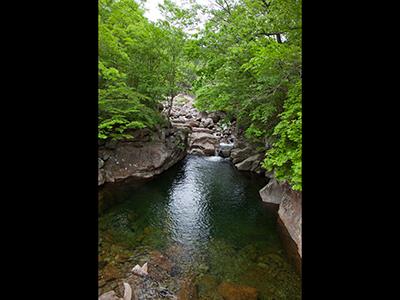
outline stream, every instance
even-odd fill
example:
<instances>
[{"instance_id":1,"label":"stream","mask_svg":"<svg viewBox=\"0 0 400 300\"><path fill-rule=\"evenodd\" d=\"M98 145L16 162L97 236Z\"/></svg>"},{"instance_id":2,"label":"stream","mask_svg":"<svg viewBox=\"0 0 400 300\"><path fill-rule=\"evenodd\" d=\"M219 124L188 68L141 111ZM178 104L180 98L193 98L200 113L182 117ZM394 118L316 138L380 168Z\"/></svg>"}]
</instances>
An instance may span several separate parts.
<instances>
[{"instance_id":1,"label":"stream","mask_svg":"<svg viewBox=\"0 0 400 300\"><path fill-rule=\"evenodd\" d=\"M276 212L262 202L258 192L266 184L265 177L240 172L235 169L229 160L217 156L211 157L188 155L185 159L152 180L141 184L125 182L106 185L101 191L103 200L114 203L99 216L99 294L119 287L122 279L128 277L133 265L157 261L165 273L159 274L158 280L171 292L178 293L185 279L192 278L195 285L199 299L223 299L220 294L220 285L224 282L256 288L259 299L301 299L301 278L285 254L277 229Z\"/></svg>"}]
</instances>

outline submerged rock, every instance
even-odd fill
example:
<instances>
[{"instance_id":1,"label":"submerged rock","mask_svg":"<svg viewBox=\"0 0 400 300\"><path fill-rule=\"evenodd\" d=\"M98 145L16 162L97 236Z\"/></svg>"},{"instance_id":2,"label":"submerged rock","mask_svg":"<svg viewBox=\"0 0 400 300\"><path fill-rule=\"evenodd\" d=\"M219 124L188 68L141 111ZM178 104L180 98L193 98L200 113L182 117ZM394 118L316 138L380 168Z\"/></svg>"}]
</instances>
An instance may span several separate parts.
<instances>
[{"instance_id":1,"label":"submerged rock","mask_svg":"<svg viewBox=\"0 0 400 300\"><path fill-rule=\"evenodd\" d=\"M218 293L222 296L224 300L257 300L258 298L258 294L257 289L254 288L249 286L241 285L226 282L222 282L218 287Z\"/></svg>"},{"instance_id":2,"label":"submerged rock","mask_svg":"<svg viewBox=\"0 0 400 300\"><path fill-rule=\"evenodd\" d=\"M188 278L181 283L181 287L177 296L178 296L177 299L180 300L197 300L198 298L198 293L197 288L194 282L193 278Z\"/></svg>"}]
</instances>

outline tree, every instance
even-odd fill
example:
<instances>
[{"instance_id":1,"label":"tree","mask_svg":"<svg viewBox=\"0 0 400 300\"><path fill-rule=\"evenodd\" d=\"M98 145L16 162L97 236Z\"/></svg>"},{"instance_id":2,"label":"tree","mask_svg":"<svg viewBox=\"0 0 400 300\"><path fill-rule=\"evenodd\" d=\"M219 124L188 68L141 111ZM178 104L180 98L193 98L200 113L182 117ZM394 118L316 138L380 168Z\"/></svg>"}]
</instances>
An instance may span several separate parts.
<instances>
[{"instance_id":1,"label":"tree","mask_svg":"<svg viewBox=\"0 0 400 300\"><path fill-rule=\"evenodd\" d=\"M301 1L295 0L251 0L217 0L218 8L209 10L212 17L207 23L197 42L198 49L194 52L194 58L200 60L197 71L198 77L195 84L198 108L204 110L222 110L227 112L229 116L236 118L239 126L244 128L248 139L261 142L272 141L272 149L265 148L266 156L264 164L266 168L275 170L278 179L285 180L292 184L294 189L301 189L301 93L298 92L301 87Z\"/></svg>"}]
</instances>

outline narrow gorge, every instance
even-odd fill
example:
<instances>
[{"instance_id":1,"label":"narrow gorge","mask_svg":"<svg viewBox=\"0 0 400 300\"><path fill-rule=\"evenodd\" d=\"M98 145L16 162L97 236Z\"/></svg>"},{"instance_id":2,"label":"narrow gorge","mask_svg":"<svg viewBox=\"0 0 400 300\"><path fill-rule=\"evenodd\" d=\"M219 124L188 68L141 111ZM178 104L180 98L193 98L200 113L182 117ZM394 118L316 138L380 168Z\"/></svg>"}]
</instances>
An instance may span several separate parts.
<instances>
[{"instance_id":1,"label":"narrow gorge","mask_svg":"<svg viewBox=\"0 0 400 300\"><path fill-rule=\"evenodd\" d=\"M302 1L294 0L153 0L98 0L98 204L98 300L186 299L199 300L289 300L301 299L302 291L302 39Z\"/></svg>"},{"instance_id":2,"label":"narrow gorge","mask_svg":"<svg viewBox=\"0 0 400 300\"><path fill-rule=\"evenodd\" d=\"M262 169L263 152L257 151L257 146L243 140L234 121L226 121L224 112L202 113L193 106L194 97L181 94L176 97L167 126L156 132L137 130L133 139L102 145L99 149L99 172L101 228L100 261L104 267L100 269L100 299L117 299L125 293L127 283L137 299L225 299L236 299L234 295L242 295L243 299L259 299L256 297L268 297L266 285L258 283L258 289L247 285L232 283L224 272L214 274L209 268L224 262L217 252L210 258L205 257L209 251L227 251L233 258L226 263L235 264L242 261L241 265L226 267L234 281L243 280L240 274L248 268L257 276L263 276L265 281L274 281L271 296L289 295L293 300L301 296L282 287L301 274L301 193L293 191L287 184L278 183L271 173ZM236 205L249 205L234 203L247 200L257 207L257 217L244 214L238 218L233 217L237 212ZM230 236L237 226L244 226L228 240L214 240L217 234L209 232L209 217L222 228L214 229ZM215 197L226 206L220 208L219 215L212 217L203 211L208 209ZM162 216L174 223L166 225L157 217L146 215L150 213L157 213L174 208L173 216ZM148 270L144 273L131 270L136 264L140 267L145 263ZM144 213L148 219L156 219L155 224L149 224L138 215ZM243 224L247 221L264 224L265 228L253 228L255 224ZM164 103L163 115L169 112L168 104ZM158 209L144 207L150 201ZM160 191L168 191L174 195L159 195ZM281 272L291 276L275 278ZM215 184L220 190L207 190ZM273 242L266 242L271 235L275 237ZM157 184L167 185L162 188L154 188ZM222 200L226 197L232 198L234 202ZM162 241L164 233L169 242ZM263 207L262 202L268 203L269 207ZM136 223L146 222L146 227ZM206 175L208 179L196 179ZM225 268L224 264L214 268ZM238 194L237 188L244 190ZM251 236L256 236L256 240L251 240ZM219 218L231 221L223 222ZM232 249L231 242L236 243Z\"/></svg>"}]
</instances>

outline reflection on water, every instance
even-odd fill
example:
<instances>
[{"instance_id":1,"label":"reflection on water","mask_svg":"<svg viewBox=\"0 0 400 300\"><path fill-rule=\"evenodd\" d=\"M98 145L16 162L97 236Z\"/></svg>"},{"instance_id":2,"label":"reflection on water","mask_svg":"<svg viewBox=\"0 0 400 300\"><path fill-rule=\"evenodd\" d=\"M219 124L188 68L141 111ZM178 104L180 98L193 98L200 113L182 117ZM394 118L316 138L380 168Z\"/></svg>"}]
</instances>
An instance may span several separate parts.
<instances>
[{"instance_id":1,"label":"reflection on water","mask_svg":"<svg viewBox=\"0 0 400 300\"><path fill-rule=\"evenodd\" d=\"M209 288L225 281L243 284L257 288L261 299L300 299L300 279L285 256L276 229L276 216L267 209L260 199L258 191L265 183L265 179L257 176L244 175L233 168L230 162L219 157L210 157L188 156L185 160L153 180L141 186L133 186L129 184L114 185L107 188L107 193L118 199L120 203L107 210L99 219L100 231L99 257L100 263L100 287L104 289L109 288L114 278L122 278L134 264L145 262L150 252L156 250L169 254L179 267L179 275L182 279L190 273L196 276L200 296L206 299L217 298L215 288Z\"/></svg>"}]
</instances>

